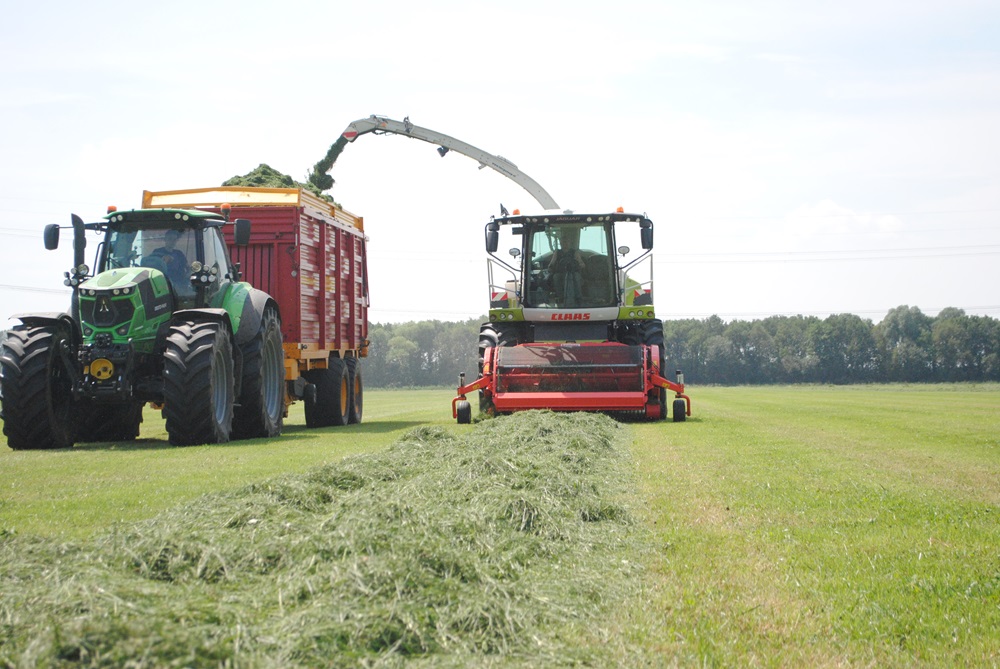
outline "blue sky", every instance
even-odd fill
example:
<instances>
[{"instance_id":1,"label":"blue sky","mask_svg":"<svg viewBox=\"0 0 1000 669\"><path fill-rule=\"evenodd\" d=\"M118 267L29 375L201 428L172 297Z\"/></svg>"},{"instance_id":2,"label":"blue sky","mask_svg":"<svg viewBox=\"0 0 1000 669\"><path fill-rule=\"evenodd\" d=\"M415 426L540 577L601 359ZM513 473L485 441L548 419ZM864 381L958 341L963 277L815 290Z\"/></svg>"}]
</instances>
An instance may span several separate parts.
<instances>
[{"instance_id":1,"label":"blue sky","mask_svg":"<svg viewBox=\"0 0 1000 669\"><path fill-rule=\"evenodd\" d=\"M142 191L211 186L264 162L301 180L350 121L376 113L441 131L511 160L543 185L565 209L605 211L620 207L647 213L656 223L657 308L662 318L720 316L728 320L778 314L856 313L877 321L893 306L912 304L931 314L948 305L1000 318L1000 6L989 2L669 2L343 3L175 2L158 6L100 1L84 4L7 6L0 24L0 268L0 314L65 308L62 274L71 262L69 249L45 252L40 229L49 222L68 224L70 211L95 221L109 205L139 207ZM365 136L346 149L332 171L337 201L364 218L369 240L373 321L470 318L486 312L487 295L482 226L501 204L532 212L537 206L517 185L457 154L441 159L430 145L400 137Z\"/></svg>"}]
</instances>

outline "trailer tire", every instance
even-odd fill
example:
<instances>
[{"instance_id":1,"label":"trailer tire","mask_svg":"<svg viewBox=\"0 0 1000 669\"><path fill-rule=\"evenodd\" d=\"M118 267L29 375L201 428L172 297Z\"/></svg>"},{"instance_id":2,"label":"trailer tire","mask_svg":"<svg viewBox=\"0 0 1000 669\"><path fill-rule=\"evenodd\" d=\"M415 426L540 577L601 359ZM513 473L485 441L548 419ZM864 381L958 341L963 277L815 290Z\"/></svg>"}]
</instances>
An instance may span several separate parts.
<instances>
[{"instance_id":1,"label":"trailer tire","mask_svg":"<svg viewBox=\"0 0 1000 669\"><path fill-rule=\"evenodd\" d=\"M350 388L347 369L343 359L330 357L328 368L309 370L302 375L316 387L316 402L307 402L305 409L307 427L314 428L333 426L342 426L347 424L349 407Z\"/></svg>"},{"instance_id":2,"label":"trailer tire","mask_svg":"<svg viewBox=\"0 0 1000 669\"><path fill-rule=\"evenodd\" d=\"M228 442L231 436L234 408L234 382L232 342L227 329L216 321L184 321L172 326L168 334L164 360L164 415L170 443L176 445L186 445Z\"/></svg>"},{"instance_id":3,"label":"trailer tire","mask_svg":"<svg viewBox=\"0 0 1000 669\"><path fill-rule=\"evenodd\" d=\"M14 450L24 450L69 448L73 446L76 414L72 391L72 359L69 355L73 339L65 328L53 325L30 326L20 325L8 332L0 354L0 396L2 400L3 429L9 447Z\"/></svg>"},{"instance_id":4,"label":"trailer tire","mask_svg":"<svg viewBox=\"0 0 1000 669\"><path fill-rule=\"evenodd\" d=\"M232 436L236 439L277 436L281 434L285 409L284 396L284 382L285 374L280 317L275 309L269 307L265 311L257 334L242 347L243 370L241 392L238 405L234 407Z\"/></svg>"},{"instance_id":5,"label":"trailer tire","mask_svg":"<svg viewBox=\"0 0 1000 669\"><path fill-rule=\"evenodd\" d=\"M348 424L360 424L363 418L364 388L360 362L357 358L348 358L345 360L348 374L350 392Z\"/></svg>"},{"instance_id":6,"label":"trailer tire","mask_svg":"<svg viewBox=\"0 0 1000 669\"><path fill-rule=\"evenodd\" d=\"M467 400L463 400L456 403L457 424L471 424L472 412L471 405Z\"/></svg>"},{"instance_id":7,"label":"trailer tire","mask_svg":"<svg viewBox=\"0 0 1000 669\"><path fill-rule=\"evenodd\" d=\"M143 418L142 414L144 403L137 401L120 403L101 404L90 402L78 404L76 442L121 442L134 441L138 436Z\"/></svg>"},{"instance_id":8,"label":"trailer tire","mask_svg":"<svg viewBox=\"0 0 1000 669\"><path fill-rule=\"evenodd\" d=\"M677 398L672 402L673 422L684 422L686 419L686 404L685 400L681 398Z\"/></svg>"}]
</instances>

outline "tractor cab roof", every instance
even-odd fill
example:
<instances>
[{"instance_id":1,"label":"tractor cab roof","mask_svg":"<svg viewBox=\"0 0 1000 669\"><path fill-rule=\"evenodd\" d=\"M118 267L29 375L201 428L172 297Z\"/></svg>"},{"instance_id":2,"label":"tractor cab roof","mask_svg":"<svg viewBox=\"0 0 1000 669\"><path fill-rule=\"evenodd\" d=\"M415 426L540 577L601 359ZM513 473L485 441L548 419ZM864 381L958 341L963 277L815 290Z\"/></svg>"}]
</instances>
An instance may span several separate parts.
<instances>
[{"instance_id":1,"label":"tractor cab roof","mask_svg":"<svg viewBox=\"0 0 1000 669\"><path fill-rule=\"evenodd\" d=\"M110 225L136 229L192 227L192 228L219 227L226 223L226 219L218 213L200 210L159 208L157 209L137 209L122 211L113 211L104 217Z\"/></svg>"}]
</instances>

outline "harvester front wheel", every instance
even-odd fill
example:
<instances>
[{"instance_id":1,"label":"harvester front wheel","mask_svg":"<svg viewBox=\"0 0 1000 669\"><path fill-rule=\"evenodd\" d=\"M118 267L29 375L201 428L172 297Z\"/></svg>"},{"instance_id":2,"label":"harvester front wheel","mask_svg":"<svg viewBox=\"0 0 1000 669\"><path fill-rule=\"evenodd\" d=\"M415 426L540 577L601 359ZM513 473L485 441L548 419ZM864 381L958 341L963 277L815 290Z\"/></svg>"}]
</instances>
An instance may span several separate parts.
<instances>
[{"instance_id":1,"label":"harvester front wheel","mask_svg":"<svg viewBox=\"0 0 1000 669\"><path fill-rule=\"evenodd\" d=\"M482 376L485 363L489 355L489 350L496 347L513 346L518 345L518 339L516 333L507 331L500 326L491 322L482 324L479 337L479 376ZM496 411L492 401L486 398L484 391L479 390L479 405L480 413L487 415L495 415Z\"/></svg>"},{"instance_id":2,"label":"harvester front wheel","mask_svg":"<svg viewBox=\"0 0 1000 669\"><path fill-rule=\"evenodd\" d=\"M280 317L275 309L269 308L264 313L258 333L243 348L243 378L239 404L234 408L233 437L238 439L260 437L273 437L281 434L285 409L284 398L284 356L282 341Z\"/></svg>"},{"instance_id":3,"label":"harvester front wheel","mask_svg":"<svg viewBox=\"0 0 1000 669\"><path fill-rule=\"evenodd\" d=\"M302 373L307 381L316 387L316 399L312 402L306 402L305 409L307 427L314 428L333 426L342 426L347 424L350 404L350 386L345 361L339 358L330 358L327 369L315 369Z\"/></svg>"},{"instance_id":4,"label":"harvester front wheel","mask_svg":"<svg viewBox=\"0 0 1000 669\"><path fill-rule=\"evenodd\" d=\"M170 444L185 445L229 442L232 430L234 397L233 351L231 339L225 327L214 321L185 321L171 327L164 356L164 414Z\"/></svg>"},{"instance_id":5,"label":"harvester front wheel","mask_svg":"<svg viewBox=\"0 0 1000 669\"><path fill-rule=\"evenodd\" d=\"M74 442L74 401L72 396L71 347L72 338L65 328L52 325L22 326L12 328L3 344L0 359L0 391L4 424L3 430L10 448L16 450L70 448Z\"/></svg>"}]
</instances>

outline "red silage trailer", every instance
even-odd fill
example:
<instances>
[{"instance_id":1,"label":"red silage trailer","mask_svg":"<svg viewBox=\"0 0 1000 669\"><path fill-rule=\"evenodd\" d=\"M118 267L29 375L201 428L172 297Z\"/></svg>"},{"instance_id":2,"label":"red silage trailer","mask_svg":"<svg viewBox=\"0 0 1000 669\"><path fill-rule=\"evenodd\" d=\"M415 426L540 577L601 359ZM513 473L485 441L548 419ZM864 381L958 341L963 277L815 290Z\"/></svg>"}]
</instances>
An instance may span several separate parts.
<instances>
[{"instance_id":1,"label":"red silage trailer","mask_svg":"<svg viewBox=\"0 0 1000 669\"><path fill-rule=\"evenodd\" d=\"M361 422L363 409L363 388L360 358L366 357L368 344L368 296L365 236L362 219L300 188L219 187L143 193L143 208L195 208L221 211L226 204L231 207L230 217L251 220L251 238L248 246L237 246L227 237L231 259L238 264L244 280L271 295L277 302L281 313L284 354L286 406L297 399L305 399L307 426L316 427Z\"/></svg>"}]
</instances>

